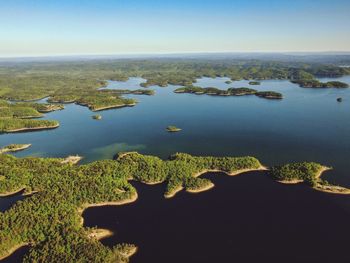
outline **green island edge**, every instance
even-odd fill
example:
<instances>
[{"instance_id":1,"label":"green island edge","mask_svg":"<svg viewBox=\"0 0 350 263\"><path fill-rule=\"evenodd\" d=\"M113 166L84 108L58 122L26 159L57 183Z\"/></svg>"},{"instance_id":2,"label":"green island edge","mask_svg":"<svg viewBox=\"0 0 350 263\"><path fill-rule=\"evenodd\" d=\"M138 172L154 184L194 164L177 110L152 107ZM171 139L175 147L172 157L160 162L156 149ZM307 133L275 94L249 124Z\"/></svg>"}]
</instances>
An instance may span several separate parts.
<instances>
[{"instance_id":1,"label":"green island edge","mask_svg":"<svg viewBox=\"0 0 350 263\"><path fill-rule=\"evenodd\" d=\"M10 209L0 214L0 259L5 258L22 246L29 245L30 249L28 254L24 258L24 262L40 261L44 259L50 261L59 259L68 262L78 259L97 262L128 262L129 257L137 250L136 246L129 244L119 244L112 248L104 247L98 240L114 234L107 229L84 228L82 214L85 209L89 207L108 205L121 205L134 202L137 198L137 191L128 181L133 180L148 184L166 183L166 190L163 196L170 198L183 188L190 193L197 193L211 189L214 185L210 180L200 177L203 173L214 172L223 172L231 176L251 171L265 171L274 180L281 183L300 183L304 182L319 191L341 194L349 194L350 190L339 186L334 186L320 179L321 174L330 168L311 162L294 163L266 168L255 157L197 157L182 153L171 155L167 161L154 156L142 155L136 152L119 153L116 160L104 160L82 165L74 165L82 158L78 156L71 156L65 159L59 158L18 158L5 154L0 154L0 196L8 196L20 191L29 196L21 201L16 202Z\"/></svg>"}]
</instances>

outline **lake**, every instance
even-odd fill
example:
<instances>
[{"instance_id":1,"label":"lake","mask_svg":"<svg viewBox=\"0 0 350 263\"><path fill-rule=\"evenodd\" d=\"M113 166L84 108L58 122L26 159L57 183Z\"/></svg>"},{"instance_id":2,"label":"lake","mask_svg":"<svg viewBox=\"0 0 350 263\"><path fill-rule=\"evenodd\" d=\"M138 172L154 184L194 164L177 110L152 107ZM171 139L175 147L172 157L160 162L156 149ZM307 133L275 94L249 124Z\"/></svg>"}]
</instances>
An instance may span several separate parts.
<instances>
[{"instance_id":1,"label":"lake","mask_svg":"<svg viewBox=\"0 0 350 263\"><path fill-rule=\"evenodd\" d=\"M67 104L65 110L46 114L45 118L58 120L61 125L57 130L0 135L0 147L12 143L31 143L32 147L14 155L19 156L61 157L78 154L84 157L82 163L109 158L121 151L136 151L165 158L176 152L186 152L194 155L237 156L249 155L257 157L265 166L297 161L315 161L334 168L323 176L330 182L350 187L350 177L348 172L350 151L350 89L305 89L284 80L265 80L258 86L249 86L256 89L281 92L286 97L282 100L267 100L255 96L227 97L172 93L177 86L148 88L157 91L154 96L126 95L140 101L136 106L99 112L103 118L99 121L91 119L93 113L85 107L73 104ZM340 262L349 262L344 253L350 229L347 225L350 213L349 198L316 192L303 186L283 186L255 173L233 178L217 175L214 180L217 186L211 191L196 195L181 193L173 199L165 200L162 196L163 186L151 186L136 185L140 198L135 204L119 207L104 207L89 209L85 214L87 225L105 227L115 230L116 235L104 241L108 246L120 241L139 244L139 251L130 262L227 262L236 260L240 262L262 259L272 262L301 262L292 256L299 254L315 262L319 259L325 259L332 254ZM206 87L212 86L224 89L231 87L249 87L248 81L238 81L226 85L227 78L201 78L195 85ZM115 89L140 89L139 84L145 81L140 78L132 78L126 82L111 81L108 88ZM168 125L174 125L183 129L178 133L169 133L164 130ZM0 208L7 209L16 198L12 201L0 199ZM350 84L350 76L335 79ZM335 101L339 97L343 98L342 104Z\"/></svg>"},{"instance_id":2,"label":"lake","mask_svg":"<svg viewBox=\"0 0 350 263\"><path fill-rule=\"evenodd\" d=\"M140 249L131 259L131 263L154 262L165 262L169 263L188 262L208 263L217 262L306 262L350 262L348 247L350 240L350 213L338 206L339 202L349 203L350 196L338 196L317 192L303 185L282 185L272 181L262 172L254 172L231 177L218 173L205 176L212 179L216 187L209 191L199 194L180 193L171 200L163 199L164 185L150 186L134 183L140 197L135 203L119 207L109 206L90 208L84 211L85 225L111 229L115 235L102 241L105 245L111 246L117 243L124 242L136 244Z\"/></svg>"}]
</instances>

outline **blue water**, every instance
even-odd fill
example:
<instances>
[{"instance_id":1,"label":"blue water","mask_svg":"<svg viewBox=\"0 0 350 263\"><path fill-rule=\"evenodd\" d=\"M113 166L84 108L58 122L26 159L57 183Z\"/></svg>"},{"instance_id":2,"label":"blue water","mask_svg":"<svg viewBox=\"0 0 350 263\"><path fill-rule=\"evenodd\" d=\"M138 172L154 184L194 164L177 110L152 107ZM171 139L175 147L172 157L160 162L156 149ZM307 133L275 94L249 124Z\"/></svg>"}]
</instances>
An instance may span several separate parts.
<instances>
[{"instance_id":1,"label":"blue water","mask_svg":"<svg viewBox=\"0 0 350 263\"><path fill-rule=\"evenodd\" d=\"M100 122L92 119L93 113L88 108L69 103L64 110L46 114L45 119L57 119L61 125L58 129L46 131L0 135L0 147L12 143L31 143L32 147L15 155L20 156L63 157L74 154L84 156L83 163L99 159L112 158L119 151L139 151L140 153L156 155L165 158L176 152L185 152L197 155L232 156L250 155L259 158L265 165L272 165L295 161L315 161L335 168L324 176L327 180L350 187L350 179L348 159L350 152L350 89L305 89L284 80L265 80L258 86L249 86L259 90L270 90L283 93L285 100L267 100L255 96L233 97L221 97L187 94L173 94L176 86L162 87L148 87L157 93L153 96L127 95L136 99L140 102L134 107L109 110L100 112L103 118ZM248 87L248 81L238 81L226 85L227 78L201 78L195 85L205 87L212 86L224 89L231 87ZM126 82L110 81L108 88L121 89L140 89L139 84L145 81L140 78L132 78ZM180 133L169 133L164 130L169 125L175 125L183 129ZM350 84L350 76L336 79ZM344 98L341 104L335 100L339 97Z\"/></svg>"}]
</instances>

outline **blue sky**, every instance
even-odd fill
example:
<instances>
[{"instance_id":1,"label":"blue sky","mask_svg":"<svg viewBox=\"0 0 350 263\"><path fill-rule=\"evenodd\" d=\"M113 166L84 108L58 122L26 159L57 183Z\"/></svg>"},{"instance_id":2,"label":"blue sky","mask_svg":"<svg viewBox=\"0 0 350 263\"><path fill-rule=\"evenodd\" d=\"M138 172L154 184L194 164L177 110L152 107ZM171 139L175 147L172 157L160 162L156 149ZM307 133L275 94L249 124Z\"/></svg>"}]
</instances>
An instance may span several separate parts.
<instances>
[{"instance_id":1,"label":"blue sky","mask_svg":"<svg viewBox=\"0 0 350 263\"><path fill-rule=\"evenodd\" d=\"M344 0L250 0L218 0L214 1L198 0L97 0L1 0L0 11L0 56L26 56L88 54L168 53L187 52L225 52L314 51L350 51L350 0Z\"/></svg>"}]
</instances>

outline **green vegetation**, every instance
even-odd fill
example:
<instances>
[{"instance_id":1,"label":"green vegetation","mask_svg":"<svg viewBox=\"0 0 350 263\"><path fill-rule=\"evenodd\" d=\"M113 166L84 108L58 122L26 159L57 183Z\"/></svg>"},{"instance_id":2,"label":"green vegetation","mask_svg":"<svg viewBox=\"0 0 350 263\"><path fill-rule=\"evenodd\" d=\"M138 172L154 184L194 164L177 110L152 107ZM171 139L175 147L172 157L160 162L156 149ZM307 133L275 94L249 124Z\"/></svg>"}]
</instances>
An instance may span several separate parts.
<instances>
[{"instance_id":1,"label":"green vegetation","mask_svg":"<svg viewBox=\"0 0 350 263\"><path fill-rule=\"evenodd\" d=\"M295 83L304 88L347 88L350 86L346 83L345 83L338 81L332 81L324 83L314 79L310 79L312 80L295 80L291 82Z\"/></svg>"},{"instance_id":2,"label":"green vegetation","mask_svg":"<svg viewBox=\"0 0 350 263\"><path fill-rule=\"evenodd\" d=\"M324 171L332 169L321 165L317 163L312 163L303 162L301 163L295 163L278 166L272 167L270 171L270 176L274 179L282 183L292 184L299 183L303 182L317 190L320 191L336 194L350 194L350 189L343 187L329 184L326 180L321 179L320 177Z\"/></svg>"},{"instance_id":3,"label":"green vegetation","mask_svg":"<svg viewBox=\"0 0 350 263\"><path fill-rule=\"evenodd\" d=\"M268 99L283 99L283 95L281 93L270 91L266 91L264 92L258 92L255 94L256 96Z\"/></svg>"},{"instance_id":4,"label":"green vegetation","mask_svg":"<svg viewBox=\"0 0 350 263\"><path fill-rule=\"evenodd\" d=\"M18 106L22 105L22 106L34 108L36 110L41 113L48 113L54 111L63 110L64 108L65 107L61 104L40 103L38 103L22 102L18 102L14 105L18 105Z\"/></svg>"},{"instance_id":5,"label":"green vegetation","mask_svg":"<svg viewBox=\"0 0 350 263\"><path fill-rule=\"evenodd\" d=\"M119 154L116 160L109 160L97 161L86 165L76 166L64 159L42 158L16 158L10 155L0 154L0 196L16 192L23 189L25 194L33 193L23 200L16 202L11 208L0 214L0 258L9 254L15 248L25 244L30 244L29 253L24 257L24 262L127 262L129 254L134 250L134 246L129 244L119 245L112 248L105 247L91 235L96 229L82 227L81 214L84 208L95 205L112 204L116 205L134 201L138 195L128 180L134 180L149 184L165 182L166 186L165 196L170 197L183 188L191 192L198 192L208 189L213 186L210 180L197 177L203 173L210 171L222 171L233 175L241 172L263 168L258 160L252 157L195 157L188 154L180 153L175 154L165 161L153 156L147 156L133 152ZM329 185L326 181L322 181L318 178L326 168L316 163L297 163L273 167L269 173L272 178L279 181L295 182L306 182L317 190L341 193L349 193L349 189Z\"/></svg>"},{"instance_id":6,"label":"green vegetation","mask_svg":"<svg viewBox=\"0 0 350 263\"><path fill-rule=\"evenodd\" d=\"M234 82L227 80L229 81L225 81L226 84L232 84Z\"/></svg>"},{"instance_id":7,"label":"green vegetation","mask_svg":"<svg viewBox=\"0 0 350 263\"><path fill-rule=\"evenodd\" d=\"M97 114L98 115L93 115L92 118L96 120L101 120L102 118L102 116Z\"/></svg>"},{"instance_id":8,"label":"green vegetation","mask_svg":"<svg viewBox=\"0 0 350 263\"><path fill-rule=\"evenodd\" d=\"M249 85L259 85L262 83L258 81L251 81L250 80Z\"/></svg>"},{"instance_id":9,"label":"green vegetation","mask_svg":"<svg viewBox=\"0 0 350 263\"><path fill-rule=\"evenodd\" d=\"M76 103L80 105L89 107L90 110L94 111L98 111L107 109L123 107L128 106L134 106L136 103L136 101L132 99L125 99L118 96L114 96L104 92L105 93L98 93L87 95L78 99L77 99Z\"/></svg>"},{"instance_id":10,"label":"green vegetation","mask_svg":"<svg viewBox=\"0 0 350 263\"><path fill-rule=\"evenodd\" d=\"M60 125L57 121L53 120L39 120L17 119L1 119L0 117L0 133L3 132L7 133L11 132L15 132L33 130L39 130L56 128Z\"/></svg>"},{"instance_id":11,"label":"green vegetation","mask_svg":"<svg viewBox=\"0 0 350 263\"><path fill-rule=\"evenodd\" d=\"M95 111L128 106L134 106L137 102L133 99L128 99L120 97L117 91L111 90L97 90L89 92L85 91L78 94L67 94L63 91L49 98L48 102L63 103L70 103L74 102L80 105L89 107L90 110Z\"/></svg>"},{"instance_id":12,"label":"green vegetation","mask_svg":"<svg viewBox=\"0 0 350 263\"><path fill-rule=\"evenodd\" d=\"M175 59L147 59L139 60L135 59L101 60L62 62L37 62L8 64L4 63L0 65L0 98L23 101L35 100L46 97L52 102L74 102L80 100L108 84L107 80L116 80L125 81L132 77L143 77L147 81L140 86L147 87L154 85L162 86L173 85L190 86L194 84L197 78L204 77L227 77L232 80L251 79L257 80L270 79L283 79L295 81L313 80L317 77L337 77L350 74L350 69L342 67L318 64L311 64L295 62L282 62L247 60L211 59ZM331 83L326 85L341 87L339 83Z\"/></svg>"},{"instance_id":13,"label":"green vegetation","mask_svg":"<svg viewBox=\"0 0 350 263\"><path fill-rule=\"evenodd\" d=\"M23 150L28 148L32 145L30 144L12 144L8 145L2 148L0 148L0 154L2 153L11 152L15 152Z\"/></svg>"},{"instance_id":14,"label":"green vegetation","mask_svg":"<svg viewBox=\"0 0 350 263\"><path fill-rule=\"evenodd\" d=\"M165 129L169 132L178 132L182 130L182 129L175 126L169 126Z\"/></svg>"},{"instance_id":15,"label":"green vegetation","mask_svg":"<svg viewBox=\"0 0 350 263\"><path fill-rule=\"evenodd\" d=\"M314 185L319 176L319 173L323 167L323 166L317 163L312 163L303 162L301 163L295 163L272 167L270 173L273 179L280 181L290 182L297 181L307 182L309 184Z\"/></svg>"},{"instance_id":16,"label":"green vegetation","mask_svg":"<svg viewBox=\"0 0 350 263\"><path fill-rule=\"evenodd\" d=\"M257 92L257 90L241 87L243 88L230 88L228 89L228 93L234 96L238 96L251 95L255 95Z\"/></svg>"},{"instance_id":17,"label":"green vegetation","mask_svg":"<svg viewBox=\"0 0 350 263\"><path fill-rule=\"evenodd\" d=\"M39 118L44 115L37 110L45 111L52 110L60 109L60 106L45 104L42 107L37 104L27 103L9 103L5 101L0 101L0 133L5 132L16 132L30 130L34 130L55 128L59 126L59 124L57 121L47 120L31 120L31 118Z\"/></svg>"},{"instance_id":18,"label":"green vegetation","mask_svg":"<svg viewBox=\"0 0 350 263\"><path fill-rule=\"evenodd\" d=\"M126 90L116 89L118 90L114 90L112 91L116 94L126 94L143 95L154 95L155 93L155 91L154 90L144 89L130 90Z\"/></svg>"},{"instance_id":19,"label":"green vegetation","mask_svg":"<svg viewBox=\"0 0 350 263\"><path fill-rule=\"evenodd\" d=\"M28 118L38 118L44 116L35 109L30 107L24 107L17 105L10 104L8 107L1 107L0 110L0 118L23 118L21 119Z\"/></svg>"},{"instance_id":20,"label":"green vegetation","mask_svg":"<svg viewBox=\"0 0 350 263\"><path fill-rule=\"evenodd\" d=\"M0 215L0 257L8 254L12 248L22 244L30 244L30 250L23 262L124 262L128 259L120 249L130 250L132 246L117 246L111 249L104 246L99 242L89 236L93 229L82 228L79 210L91 204L117 203L135 199L136 191L127 181L132 179L147 183L167 182L167 194L171 193L175 187L184 186L187 190L200 189L208 184L209 180L193 177L194 175L207 170L218 169L229 173L245 169L259 169L261 165L258 160L252 157L229 158L201 157L196 157L186 154L174 154L169 160L165 161L153 156L146 156L136 153L126 153L119 156L117 160L109 160L99 161L85 165L77 166L67 163L63 159L37 158L17 158L6 155L0 155L0 193L3 194L15 192L25 187L25 193L36 193L20 201L16 202L10 209Z\"/></svg>"},{"instance_id":21,"label":"green vegetation","mask_svg":"<svg viewBox=\"0 0 350 263\"><path fill-rule=\"evenodd\" d=\"M189 86L185 87L181 87L173 91L176 93L189 93L199 95L205 94L209 95L220 96L235 96L254 95L265 98L270 99L282 99L283 95L280 93L275 92L271 91L258 92L257 90L243 87L241 88L230 88L226 90L221 90L213 87L205 88L198 87L194 86Z\"/></svg>"}]
</instances>

